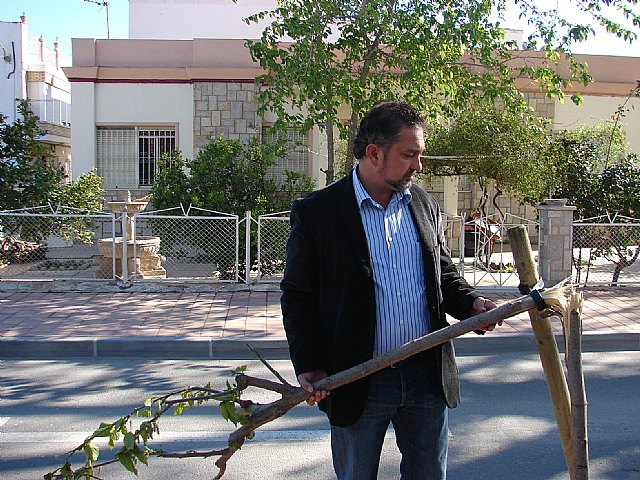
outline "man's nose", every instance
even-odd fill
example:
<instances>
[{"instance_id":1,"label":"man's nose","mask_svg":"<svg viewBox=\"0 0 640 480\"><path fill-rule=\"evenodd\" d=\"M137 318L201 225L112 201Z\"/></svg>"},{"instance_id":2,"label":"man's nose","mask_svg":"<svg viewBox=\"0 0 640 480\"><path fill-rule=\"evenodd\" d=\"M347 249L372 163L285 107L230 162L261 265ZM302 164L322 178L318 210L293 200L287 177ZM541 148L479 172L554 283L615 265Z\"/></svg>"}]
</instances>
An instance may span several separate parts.
<instances>
[{"instance_id":1,"label":"man's nose","mask_svg":"<svg viewBox=\"0 0 640 480\"><path fill-rule=\"evenodd\" d=\"M419 156L416 156L412 162L411 167L413 170L417 171L421 171L422 169L422 162Z\"/></svg>"}]
</instances>

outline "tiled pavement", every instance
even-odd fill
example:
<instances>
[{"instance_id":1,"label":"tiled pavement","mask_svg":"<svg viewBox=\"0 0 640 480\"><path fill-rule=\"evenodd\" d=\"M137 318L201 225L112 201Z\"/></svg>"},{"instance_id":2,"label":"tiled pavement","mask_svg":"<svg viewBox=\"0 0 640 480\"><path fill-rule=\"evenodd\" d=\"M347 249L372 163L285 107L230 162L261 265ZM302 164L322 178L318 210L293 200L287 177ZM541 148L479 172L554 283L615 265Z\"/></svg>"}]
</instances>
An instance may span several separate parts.
<instances>
[{"instance_id":1,"label":"tiled pavement","mask_svg":"<svg viewBox=\"0 0 640 480\"><path fill-rule=\"evenodd\" d=\"M247 341L282 349L286 347L279 302L281 293L273 288L265 290L178 292L104 291L52 291L8 290L0 291L0 356L46 356L48 351L52 355L74 356L73 349L80 355L98 355L107 351L103 346L109 339L111 355L163 354L162 347L170 355L185 356L196 355L213 356L221 345L243 344ZM583 329L589 339L608 339L608 344L602 348L640 349L640 287L584 290ZM531 328L527 313L506 320L495 332L478 338L487 346L498 346L519 337L531 337ZM517 292L485 292L498 303L517 297ZM563 330L561 322L553 321L557 334ZM88 343L87 349L77 348L83 342ZM113 347L113 341L121 348ZM53 350L44 347L53 345Z\"/></svg>"}]
</instances>

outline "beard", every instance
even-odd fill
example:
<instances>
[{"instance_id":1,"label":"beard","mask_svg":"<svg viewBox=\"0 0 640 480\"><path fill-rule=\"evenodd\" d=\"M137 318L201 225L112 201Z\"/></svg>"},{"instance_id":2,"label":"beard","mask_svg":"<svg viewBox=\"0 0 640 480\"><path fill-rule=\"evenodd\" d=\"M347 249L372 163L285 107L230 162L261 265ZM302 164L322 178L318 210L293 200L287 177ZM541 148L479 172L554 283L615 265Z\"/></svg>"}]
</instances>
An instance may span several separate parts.
<instances>
[{"instance_id":1,"label":"beard","mask_svg":"<svg viewBox=\"0 0 640 480\"><path fill-rule=\"evenodd\" d=\"M391 179L387 178L386 182L394 191L401 192L408 189L412 186L413 175L415 174L415 170L409 168L400 179ZM382 173L386 175L388 163L387 151L384 154L382 165Z\"/></svg>"},{"instance_id":2,"label":"beard","mask_svg":"<svg viewBox=\"0 0 640 480\"><path fill-rule=\"evenodd\" d=\"M402 179L398 180L388 180L387 183L396 191L401 192L405 190L410 188L412 185L412 179L406 180L404 176Z\"/></svg>"}]
</instances>

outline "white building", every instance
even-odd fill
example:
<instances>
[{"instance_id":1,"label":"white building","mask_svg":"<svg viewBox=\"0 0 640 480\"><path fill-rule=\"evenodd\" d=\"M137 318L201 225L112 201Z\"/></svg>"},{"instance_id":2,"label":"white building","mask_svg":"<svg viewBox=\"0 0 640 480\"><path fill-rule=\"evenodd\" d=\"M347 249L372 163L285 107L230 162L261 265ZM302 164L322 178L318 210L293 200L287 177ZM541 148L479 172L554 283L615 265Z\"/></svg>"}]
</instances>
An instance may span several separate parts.
<instances>
[{"instance_id":1,"label":"white building","mask_svg":"<svg viewBox=\"0 0 640 480\"><path fill-rule=\"evenodd\" d=\"M61 58L56 43L52 47L46 46L42 38L37 38L29 34L26 16L22 16L20 22L0 22L0 43L2 47L2 57L0 61L0 112L7 117L7 122L11 123L15 122L18 103L24 99L28 100L32 111L39 117L41 127L44 133L39 140L48 145L52 159L68 173L71 168L71 150L70 115L71 87L61 67L70 63Z\"/></svg>"},{"instance_id":2,"label":"white building","mask_svg":"<svg viewBox=\"0 0 640 480\"><path fill-rule=\"evenodd\" d=\"M242 19L259 12L271 10L276 6L276 0L237 0L235 4L230 0L129 0L129 39L159 39L188 40L196 38L238 39L259 38L263 28L263 23L247 25Z\"/></svg>"},{"instance_id":3,"label":"white building","mask_svg":"<svg viewBox=\"0 0 640 480\"><path fill-rule=\"evenodd\" d=\"M248 14L269 8L274 2L263 0L253 2L240 0L236 6L228 0L130 0L130 40L73 39L73 66L65 69L72 86L73 100L73 178L96 166L106 189L114 196L127 189L144 191L150 187L161 154L178 147L186 158L191 158L212 138L222 136L244 140L259 134L274 118L257 116L255 76L261 72L260 67L252 61L242 38L260 36L239 20ZM522 83L520 87L537 113L552 119L555 130L567 129L609 118L626 98L640 77L640 57L580 56L588 65L596 81L581 89L585 103L580 107L548 97L534 85ZM306 138L297 138L308 146L295 152L279 167L308 173L322 187L326 162L323 136L314 128ZM627 106L631 107L624 120L632 149L640 154L640 99L632 98ZM444 204L468 212L475 203L473 188L462 185L458 199ZM431 190L444 201L444 185L432 185ZM514 202L507 206L513 213L524 214ZM238 25L229 32L226 26ZM291 135L300 135L293 129Z\"/></svg>"}]
</instances>

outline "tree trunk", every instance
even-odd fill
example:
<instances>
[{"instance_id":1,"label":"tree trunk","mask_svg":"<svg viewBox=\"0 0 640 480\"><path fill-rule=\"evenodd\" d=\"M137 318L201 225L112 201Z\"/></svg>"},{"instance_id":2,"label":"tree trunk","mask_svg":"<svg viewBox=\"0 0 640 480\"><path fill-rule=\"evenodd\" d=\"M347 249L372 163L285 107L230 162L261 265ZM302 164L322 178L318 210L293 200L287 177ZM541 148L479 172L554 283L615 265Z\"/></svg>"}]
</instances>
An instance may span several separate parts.
<instances>
[{"instance_id":1,"label":"tree trunk","mask_svg":"<svg viewBox=\"0 0 640 480\"><path fill-rule=\"evenodd\" d=\"M329 118L326 122L327 150L327 160L326 181L326 186L327 186L334 182L335 174L335 151L334 132L334 128L333 121Z\"/></svg>"},{"instance_id":2,"label":"tree trunk","mask_svg":"<svg viewBox=\"0 0 640 480\"><path fill-rule=\"evenodd\" d=\"M582 364L581 340L582 330L581 313L583 300L582 294L574 292L571 296L567 315L569 336L568 335L566 362L567 366L567 373L571 398L572 444L574 455L575 480L589 480L589 462L587 432L587 405Z\"/></svg>"},{"instance_id":3,"label":"tree trunk","mask_svg":"<svg viewBox=\"0 0 640 480\"><path fill-rule=\"evenodd\" d=\"M354 151L354 145L355 137L357 132L359 120L359 116L356 112L352 110L351 115L349 127L348 140L347 156L345 164L345 172L348 174L353 170L355 162Z\"/></svg>"}]
</instances>

